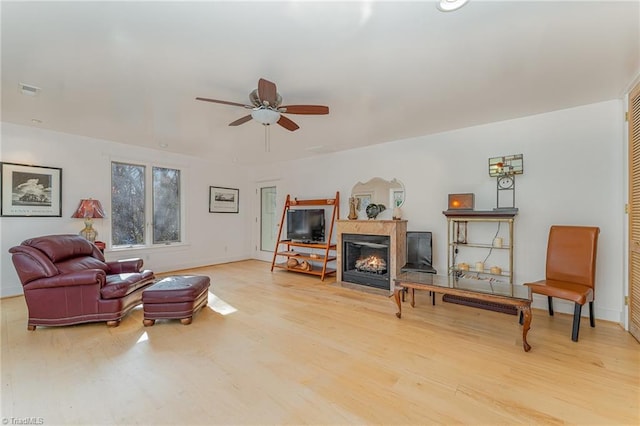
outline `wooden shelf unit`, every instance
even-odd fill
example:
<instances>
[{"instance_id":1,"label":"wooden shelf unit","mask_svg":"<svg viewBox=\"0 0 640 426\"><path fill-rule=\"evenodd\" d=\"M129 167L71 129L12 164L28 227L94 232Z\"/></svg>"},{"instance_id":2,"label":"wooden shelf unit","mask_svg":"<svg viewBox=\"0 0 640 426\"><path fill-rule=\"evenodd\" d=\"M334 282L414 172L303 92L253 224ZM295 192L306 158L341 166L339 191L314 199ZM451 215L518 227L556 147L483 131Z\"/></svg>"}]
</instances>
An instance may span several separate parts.
<instances>
[{"instance_id":1,"label":"wooden shelf unit","mask_svg":"<svg viewBox=\"0 0 640 426\"><path fill-rule=\"evenodd\" d=\"M280 223L278 236L271 266L271 272L275 268L279 268L294 272L298 272L313 275L320 276L323 282L327 275L336 274L336 269L327 267L327 263L333 261L337 260L336 249L336 244L331 243L335 223L339 216L339 192L336 192L335 198L317 199L309 199L301 200L296 198L292 198L290 194L287 195ZM282 239L283 226L288 212L291 207L307 207L310 206L317 206L332 207L330 225L325 231L325 243L310 243L298 242ZM311 271L295 268L290 268L286 263L291 258L299 259L305 261L312 265ZM322 254L318 254L311 252L303 252L292 250L296 247L320 250ZM285 257L285 262L276 263L278 256Z\"/></svg>"}]
</instances>

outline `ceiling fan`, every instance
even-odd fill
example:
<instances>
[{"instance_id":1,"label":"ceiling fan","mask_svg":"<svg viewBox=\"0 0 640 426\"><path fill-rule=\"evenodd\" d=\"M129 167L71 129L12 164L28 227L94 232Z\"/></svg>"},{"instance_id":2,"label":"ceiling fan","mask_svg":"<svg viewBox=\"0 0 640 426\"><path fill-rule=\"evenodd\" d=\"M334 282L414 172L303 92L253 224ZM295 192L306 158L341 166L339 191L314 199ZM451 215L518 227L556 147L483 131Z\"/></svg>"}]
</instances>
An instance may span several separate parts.
<instances>
[{"instance_id":1,"label":"ceiling fan","mask_svg":"<svg viewBox=\"0 0 640 426\"><path fill-rule=\"evenodd\" d=\"M249 96L251 104L244 104L233 102L200 97L196 97L197 100L242 107L252 110L250 114L233 121L229 126L237 126L253 119L266 126L276 123L288 130L293 131L297 130L299 127L296 123L282 114L295 114L318 115L328 114L330 109L326 106L316 105L292 105L282 106L282 97L277 91L276 84L260 77L258 84L258 88L252 91Z\"/></svg>"}]
</instances>

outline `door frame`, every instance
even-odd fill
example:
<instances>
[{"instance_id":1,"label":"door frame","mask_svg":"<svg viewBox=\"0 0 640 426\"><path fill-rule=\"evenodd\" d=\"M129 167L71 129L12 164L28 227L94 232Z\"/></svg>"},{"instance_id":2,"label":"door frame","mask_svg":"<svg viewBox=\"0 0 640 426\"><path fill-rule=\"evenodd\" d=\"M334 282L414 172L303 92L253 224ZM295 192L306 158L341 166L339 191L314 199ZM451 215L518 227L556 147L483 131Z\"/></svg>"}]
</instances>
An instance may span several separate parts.
<instances>
[{"instance_id":1,"label":"door frame","mask_svg":"<svg viewBox=\"0 0 640 426\"><path fill-rule=\"evenodd\" d=\"M252 238L252 258L258 260L271 262L273 257L273 250L276 247L269 251L263 251L261 247L261 216L262 210L261 189L268 187L276 187L276 204L275 225L279 227L278 203L280 199L279 189L278 185L281 181L278 179L271 179L269 180L259 180L254 183L254 202Z\"/></svg>"}]
</instances>

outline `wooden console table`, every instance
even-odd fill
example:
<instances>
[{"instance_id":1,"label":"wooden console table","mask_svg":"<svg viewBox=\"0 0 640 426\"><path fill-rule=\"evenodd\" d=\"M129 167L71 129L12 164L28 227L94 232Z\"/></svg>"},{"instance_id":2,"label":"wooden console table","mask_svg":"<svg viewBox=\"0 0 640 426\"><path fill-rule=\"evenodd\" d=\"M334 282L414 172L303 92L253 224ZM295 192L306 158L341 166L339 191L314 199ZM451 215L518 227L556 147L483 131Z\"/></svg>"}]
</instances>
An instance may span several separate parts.
<instances>
[{"instance_id":1,"label":"wooden console table","mask_svg":"<svg viewBox=\"0 0 640 426\"><path fill-rule=\"evenodd\" d=\"M398 307L397 317L401 319L401 292L411 289L411 306L415 307L415 290L426 290L436 293L453 295L493 303L497 303L516 307L520 314L520 319L522 326L523 351L528 352L531 348L526 339L530 326L532 317L531 312L531 299L528 288L507 283L439 275L417 272L403 272L396 278L393 296Z\"/></svg>"}]
</instances>

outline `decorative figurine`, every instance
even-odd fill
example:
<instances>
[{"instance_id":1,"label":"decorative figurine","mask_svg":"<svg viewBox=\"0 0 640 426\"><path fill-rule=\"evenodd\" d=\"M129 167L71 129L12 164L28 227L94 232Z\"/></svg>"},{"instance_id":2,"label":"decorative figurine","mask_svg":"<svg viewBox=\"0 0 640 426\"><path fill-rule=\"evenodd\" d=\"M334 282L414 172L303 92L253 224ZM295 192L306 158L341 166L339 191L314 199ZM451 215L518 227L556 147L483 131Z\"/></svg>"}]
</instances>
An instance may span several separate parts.
<instances>
[{"instance_id":1,"label":"decorative figurine","mask_svg":"<svg viewBox=\"0 0 640 426\"><path fill-rule=\"evenodd\" d=\"M360 207L360 199L355 197L350 197L352 198L349 198L350 211L348 217L348 219L352 220L356 220L358 218L358 214L357 212Z\"/></svg>"},{"instance_id":2,"label":"decorative figurine","mask_svg":"<svg viewBox=\"0 0 640 426\"><path fill-rule=\"evenodd\" d=\"M369 204L366 209L366 213L369 220L374 219L378 216L378 214L387 209L386 208L383 204Z\"/></svg>"}]
</instances>

